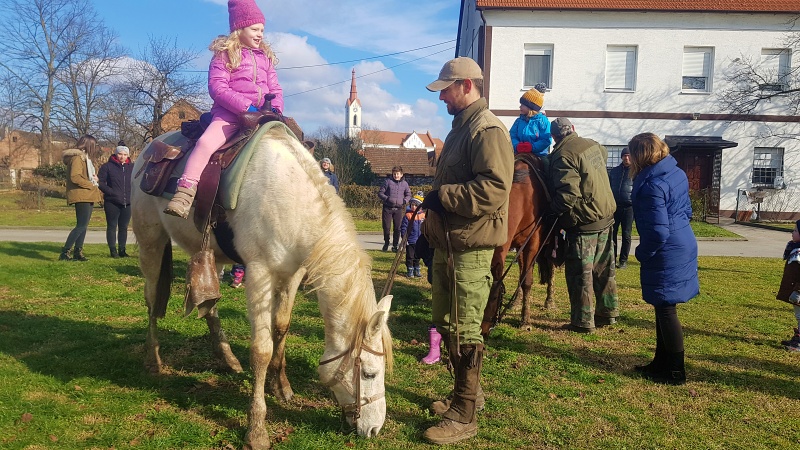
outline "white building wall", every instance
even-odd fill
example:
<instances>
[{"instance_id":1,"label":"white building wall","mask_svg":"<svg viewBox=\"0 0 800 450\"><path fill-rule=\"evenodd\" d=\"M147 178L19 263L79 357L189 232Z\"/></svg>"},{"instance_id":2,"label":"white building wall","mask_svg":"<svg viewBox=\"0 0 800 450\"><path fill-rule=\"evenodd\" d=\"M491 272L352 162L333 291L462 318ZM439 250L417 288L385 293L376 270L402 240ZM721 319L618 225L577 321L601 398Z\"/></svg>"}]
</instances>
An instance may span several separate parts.
<instances>
[{"instance_id":1,"label":"white building wall","mask_svg":"<svg viewBox=\"0 0 800 450\"><path fill-rule=\"evenodd\" d=\"M750 189L754 147L784 147L784 177L792 195L798 195L795 210L800 210L800 163L800 146L794 139L761 138L769 129L800 136L800 125L794 123L730 122L703 120L701 115L727 113L718 108L715 94L725 85L724 73L731 61L745 55L757 62L763 48L781 48L787 33L788 15L768 14L667 13L641 12L495 11L483 11L487 26L491 26L489 105L492 110L518 110L520 97L529 87L523 86L525 44L552 44L553 50L552 89L545 94L545 110L675 113L700 113L700 120L587 119L571 118L579 134L607 145L624 145L635 134L648 131L660 136L671 135L715 136L739 143L738 147L723 150L720 210L735 210L737 189ZM605 92L605 58L608 45L637 46L636 87L634 92ZM685 46L714 47L712 91L702 94L681 92L683 51ZM781 100L764 104L755 114L786 114ZM503 121L509 128L517 116L503 116ZM792 67L800 63L800 55L793 54ZM462 30L462 37L474 34L474 30Z\"/></svg>"}]
</instances>

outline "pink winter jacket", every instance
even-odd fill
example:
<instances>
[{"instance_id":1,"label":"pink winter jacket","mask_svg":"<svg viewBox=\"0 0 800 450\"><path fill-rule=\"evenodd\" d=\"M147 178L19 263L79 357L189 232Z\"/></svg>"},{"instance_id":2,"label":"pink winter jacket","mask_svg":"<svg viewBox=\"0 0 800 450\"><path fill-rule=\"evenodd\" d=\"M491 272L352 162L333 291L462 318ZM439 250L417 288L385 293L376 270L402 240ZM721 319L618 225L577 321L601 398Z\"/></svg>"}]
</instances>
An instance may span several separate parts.
<instances>
[{"instance_id":1,"label":"pink winter jacket","mask_svg":"<svg viewBox=\"0 0 800 450\"><path fill-rule=\"evenodd\" d=\"M264 96L268 93L276 94L276 98L272 100L272 106L282 112L284 108L282 89L278 81L276 70L271 62L260 49L243 48L241 64L237 69L230 71L226 66L229 57L224 53L215 55L210 64L208 80L209 93L214 103L211 111L215 118L218 117L230 123L235 123L239 113L246 111L252 105L260 108L264 102Z\"/></svg>"}]
</instances>

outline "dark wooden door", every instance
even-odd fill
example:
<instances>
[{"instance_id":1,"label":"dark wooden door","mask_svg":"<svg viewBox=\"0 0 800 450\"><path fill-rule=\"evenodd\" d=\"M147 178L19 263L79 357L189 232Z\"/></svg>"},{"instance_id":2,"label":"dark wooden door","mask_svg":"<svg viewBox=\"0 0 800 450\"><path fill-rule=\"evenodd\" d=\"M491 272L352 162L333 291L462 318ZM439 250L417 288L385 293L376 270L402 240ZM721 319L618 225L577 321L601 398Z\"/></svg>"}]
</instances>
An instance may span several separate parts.
<instances>
[{"instance_id":1,"label":"dark wooden door","mask_svg":"<svg viewBox=\"0 0 800 450\"><path fill-rule=\"evenodd\" d=\"M689 190L700 191L711 186L713 177L713 153L709 150L682 150L675 154L675 157L678 162L678 166L686 173L689 183Z\"/></svg>"}]
</instances>

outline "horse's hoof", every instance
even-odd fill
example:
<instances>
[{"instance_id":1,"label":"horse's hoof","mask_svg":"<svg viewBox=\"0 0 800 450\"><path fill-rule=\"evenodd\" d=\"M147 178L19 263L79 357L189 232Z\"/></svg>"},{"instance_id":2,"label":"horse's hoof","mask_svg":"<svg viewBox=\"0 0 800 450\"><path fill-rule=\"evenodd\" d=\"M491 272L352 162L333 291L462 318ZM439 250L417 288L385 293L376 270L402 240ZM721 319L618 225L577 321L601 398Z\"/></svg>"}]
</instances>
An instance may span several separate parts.
<instances>
[{"instance_id":1,"label":"horse's hoof","mask_svg":"<svg viewBox=\"0 0 800 450\"><path fill-rule=\"evenodd\" d=\"M160 375L162 372L162 368L161 364L155 363L146 363L145 366L145 370L152 375Z\"/></svg>"},{"instance_id":2,"label":"horse's hoof","mask_svg":"<svg viewBox=\"0 0 800 450\"><path fill-rule=\"evenodd\" d=\"M265 450L271 448L271 443L269 439L268 435L264 429L259 431L248 431L245 437L245 444L244 449L259 450Z\"/></svg>"},{"instance_id":3,"label":"horse's hoof","mask_svg":"<svg viewBox=\"0 0 800 450\"><path fill-rule=\"evenodd\" d=\"M274 397L279 401L283 403L290 401L293 397L293 391L290 386L281 387L276 385L272 387L272 392Z\"/></svg>"},{"instance_id":4,"label":"horse's hoof","mask_svg":"<svg viewBox=\"0 0 800 450\"><path fill-rule=\"evenodd\" d=\"M544 305L544 309L556 309L556 305L554 301L546 301Z\"/></svg>"}]
</instances>

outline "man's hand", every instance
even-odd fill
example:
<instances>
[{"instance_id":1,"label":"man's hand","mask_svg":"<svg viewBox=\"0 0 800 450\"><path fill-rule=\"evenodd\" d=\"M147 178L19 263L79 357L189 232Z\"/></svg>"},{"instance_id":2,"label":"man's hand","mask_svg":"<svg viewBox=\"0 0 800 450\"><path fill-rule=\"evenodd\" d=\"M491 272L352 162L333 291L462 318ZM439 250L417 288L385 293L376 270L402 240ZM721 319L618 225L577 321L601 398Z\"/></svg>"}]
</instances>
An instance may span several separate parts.
<instances>
[{"instance_id":1,"label":"man's hand","mask_svg":"<svg viewBox=\"0 0 800 450\"><path fill-rule=\"evenodd\" d=\"M426 195L420 207L429 210L433 211L441 215L444 215L446 211L443 206L441 201L439 197L439 190L433 190Z\"/></svg>"}]
</instances>

